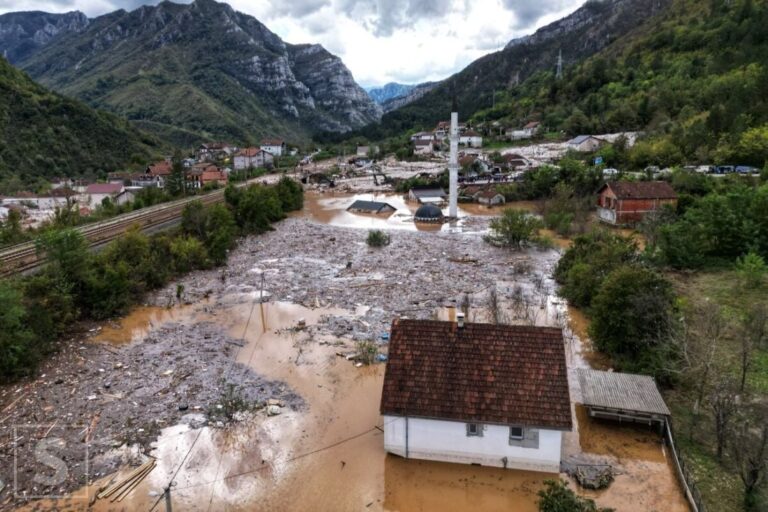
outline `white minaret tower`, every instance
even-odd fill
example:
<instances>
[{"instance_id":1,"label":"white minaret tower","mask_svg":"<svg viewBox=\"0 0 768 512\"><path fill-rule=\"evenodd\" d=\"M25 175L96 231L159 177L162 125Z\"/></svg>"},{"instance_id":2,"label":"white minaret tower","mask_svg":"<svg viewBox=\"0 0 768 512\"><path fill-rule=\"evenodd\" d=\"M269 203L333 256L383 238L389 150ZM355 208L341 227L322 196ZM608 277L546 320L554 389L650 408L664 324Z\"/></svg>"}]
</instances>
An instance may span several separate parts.
<instances>
[{"instance_id":1,"label":"white minaret tower","mask_svg":"<svg viewBox=\"0 0 768 512\"><path fill-rule=\"evenodd\" d=\"M451 115L450 138L449 182L449 217L454 219L458 217L457 207L458 191L458 146L459 142L458 123L458 115L455 100Z\"/></svg>"}]
</instances>

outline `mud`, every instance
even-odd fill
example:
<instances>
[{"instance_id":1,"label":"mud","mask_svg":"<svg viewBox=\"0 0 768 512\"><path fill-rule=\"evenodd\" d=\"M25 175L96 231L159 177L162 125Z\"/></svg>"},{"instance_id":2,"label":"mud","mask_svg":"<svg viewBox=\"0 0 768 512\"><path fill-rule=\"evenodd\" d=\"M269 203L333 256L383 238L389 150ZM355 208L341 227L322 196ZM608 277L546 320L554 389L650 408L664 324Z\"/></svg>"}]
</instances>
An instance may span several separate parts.
<instances>
[{"instance_id":1,"label":"mud","mask_svg":"<svg viewBox=\"0 0 768 512\"><path fill-rule=\"evenodd\" d=\"M480 232L429 233L393 228L391 245L376 250L365 245L366 229L332 226L294 216L280 223L274 232L243 240L225 269L193 273L180 281L185 291L182 303L194 303L169 323L152 308L124 320L126 338L100 333L103 343L85 343L89 358L126 356L125 364L143 361L148 370L141 377L150 383L167 383L173 376L158 378L156 373L174 369L173 375L184 375L183 357L199 370L165 392L144 396L141 408L126 408L125 416L145 409L161 421L136 443L158 459L158 466L119 507L99 499L93 510L148 510L171 479L176 482L172 492L174 507L181 510L450 510L536 510L536 495L544 479L559 476L402 459L384 454L379 404L385 364L358 367L344 355L354 354L358 341L374 340L383 354L387 351L386 337L393 317L453 319L460 308L471 321L490 321L495 316L506 322L564 327L569 369L592 365L593 354L586 340L586 320L557 297L551 273L560 253L556 250L513 253L484 244ZM565 435L563 455L572 464L609 463L617 469L617 479L607 490L591 493L601 505L623 510L681 510L682 497L658 435L651 431L594 423L575 407L574 431ZM276 417L251 411L220 427L206 413L223 391L211 377L234 360L242 373L237 382L253 379L259 390L249 400L279 399L285 406ZM175 301L176 282L149 298L158 307ZM575 372L570 372L572 400L579 401ZM33 504L48 509L65 506L66 500ZM150 349L168 337L167 353ZM173 407L183 399L190 407L184 414ZM81 510L87 501L69 500L71 507ZM187 381L202 385L195 395ZM134 430L115 427L114 436ZM76 410L85 419L92 410Z\"/></svg>"},{"instance_id":2,"label":"mud","mask_svg":"<svg viewBox=\"0 0 768 512\"><path fill-rule=\"evenodd\" d=\"M170 323L153 329L141 342L116 347L92 341L74 342L50 360L38 379L13 389L3 389L4 416L0 425L0 459L16 462L16 485L8 489L20 498L26 495L60 495L74 490L94 479L113 472L122 465L140 460L163 428L189 421L188 414L199 414L196 425L204 425L211 421L223 426L226 421L223 396L229 384L237 385L238 395L249 408L258 409L267 399L276 398L289 407L301 408L305 403L283 383L265 379L244 365L236 364L233 360L239 341L226 335L219 326L209 321L182 324ZM67 479L52 486L33 482L32 477L41 469L34 456L35 445L54 439L62 441L55 452L68 463ZM11 463L0 465L0 480L14 483L14 469Z\"/></svg>"}]
</instances>

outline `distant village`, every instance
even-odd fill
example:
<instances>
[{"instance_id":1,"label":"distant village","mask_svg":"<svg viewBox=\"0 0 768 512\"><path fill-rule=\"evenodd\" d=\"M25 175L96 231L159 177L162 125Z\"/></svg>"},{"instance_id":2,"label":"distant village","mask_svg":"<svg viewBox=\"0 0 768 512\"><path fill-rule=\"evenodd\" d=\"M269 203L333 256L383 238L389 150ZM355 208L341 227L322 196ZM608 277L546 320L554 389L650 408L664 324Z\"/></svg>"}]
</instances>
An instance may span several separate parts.
<instances>
[{"instance_id":1,"label":"distant village","mask_svg":"<svg viewBox=\"0 0 768 512\"><path fill-rule=\"evenodd\" d=\"M110 172L105 183L73 178L57 178L50 181L50 190L43 194L22 192L10 197L0 197L0 220L7 219L10 211L19 213L24 228L36 228L53 218L57 209L76 208L80 215L86 217L105 205L125 206L133 202L141 191L148 188L164 189L173 171L173 162L170 156L150 164L141 172ZM275 160L285 155L296 154L297 150L288 150L284 140L276 138L263 139L259 146L241 148L225 142L204 143L197 148L194 155L182 160L185 190L193 192L205 189L226 186L234 172L240 172L258 168L271 169L275 164Z\"/></svg>"}]
</instances>

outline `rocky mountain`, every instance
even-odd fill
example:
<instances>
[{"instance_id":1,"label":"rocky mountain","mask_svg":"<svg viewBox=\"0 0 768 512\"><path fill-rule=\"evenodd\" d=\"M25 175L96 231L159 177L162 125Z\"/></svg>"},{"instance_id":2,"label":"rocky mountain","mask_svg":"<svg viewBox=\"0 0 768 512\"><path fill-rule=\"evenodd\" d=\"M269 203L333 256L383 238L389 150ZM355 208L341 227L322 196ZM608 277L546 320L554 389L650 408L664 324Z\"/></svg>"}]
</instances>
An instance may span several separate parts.
<instances>
[{"instance_id":1,"label":"rocky mountain","mask_svg":"<svg viewBox=\"0 0 768 512\"><path fill-rule=\"evenodd\" d=\"M288 45L256 19L233 10L229 5L211 0L196 0L190 4L161 3L156 6L144 6L130 12L121 10L90 20L85 28L62 33L15 62L36 80L62 93L80 98L93 106L122 115L141 127L179 145L190 145L202 140L225 139L243 143L256 142L263 136L282 136L293 140L306 139L315 131L344 132L378 120L382 111L358 85L342 61L318 45Z\"/></svg>"},{"instance_id":2,"label":"rocky mountain","mask_svg":"<svg viewBox=\"0 0 768 512\"><path fill-rule=\"evenodd\" d=\"M437 84L420 98L384 115L381 124L369 127L363 133L370 136L385 136L397 134L411 129L431 127L438 121L447 117L454 93L458 101L462 119L466 119L478 111L492 106L494 95L517 86L538 72L554 69L561 50L565 68L572 66L594 55L607 47L618 38L627 38L646 21L665 11L673 0L589 0L580 8L570 15L538 30L532 35L511 41L503 50L485 56L475 61L459 73Z\"/></svg>"},{"instance_id":3,"label":"rocky mountain","mask_svg":"<svg viewBox=\"0 0 768 512\"><path fill-rule=\"evenodd\" d=\"M88 26L89 20L83 13L76 11L60 14L56 14L37 11L33 12L17 12L0 15L0 53L13 64L24 59L49 43L55 37L65 33L82 31Z\"/></svg>"},{"instance_id":4,"label":"rocky mountain","mask_svg":"<svg viewBox=\"0 0 768 512\"><path fill-rule=\"evenodd\" d=\"M33 82L27 75L10 65L4 58L0 57L0 193L12 193L20 189L33 188L38 179L46 177L69 176L96 176L104 172L120 169L127 164L144 162L163 150L153 138L141 133L127 122L113 115L95 111L81 102L62 97Z\"/></svg>"},{"instance_id":5,"label":"rocky mountain","mask_svg":"<svg viewBox=\"0 0 768 512\"><path fill-rule=\"evenodd\" d=\"M415 86L413 85L402 84L391 82L381 87L375 87L366 89L367 93L375 103L381 105L390 100L402 97L408 94Z\"/></svg>"},{"instance_id":6,"label":"rocky mountain","mask_svg":"<svg viewBox=\"0 0 768 512\"><path fill-rule=\"evenodd\" d=\"M426 82L412 87L408 92L402 95L391 98L380 104L385 113L395 110L411 103L419 99L433 89L438 84L435 82Z\"/></svg>"}]
</instances>

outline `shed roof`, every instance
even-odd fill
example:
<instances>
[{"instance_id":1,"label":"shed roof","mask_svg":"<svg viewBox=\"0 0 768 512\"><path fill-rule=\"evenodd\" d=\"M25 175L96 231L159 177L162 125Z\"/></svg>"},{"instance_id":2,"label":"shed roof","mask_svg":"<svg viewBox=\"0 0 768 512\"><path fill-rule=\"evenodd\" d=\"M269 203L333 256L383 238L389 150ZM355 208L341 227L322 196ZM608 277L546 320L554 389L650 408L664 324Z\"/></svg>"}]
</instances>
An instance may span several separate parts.
<instances>
[{"instance_id":1,"label":"shed roof","mask_svg":"<svg viewBox=\"0 0 768 512\"><path fill-rule=\"evenodd\" d=\"M411 193L415 196L419 198L424 197L446 197L446 194L442 187L431 185L425 186L415 186L411 188Z\"/></svg>"},{"instance_id":2,"label":"shed roof","mask_svg":"<svg viewBox=\"0 0 768 512\"><path fill-rule=\"evenodd\" d=\"M381 405L381 414L404 415L448 420L516 425L557 429L570 429L572 424L568 382L562 331L554 328L467 323L462 329L454 322L400 319L393 321L388 362L385 376Z\"/></svg>"},{"instance_id":3,"label":"shed roof","mask_svg":"<svg viewBox=\"0 0 768 512\"><path fill-rule=\"evenodd\" d=\"M660 394L653 378L649 376L612 372L608 372L582 368L578 370L578 378L581 389L583 404L589 407L600 407L619 410L652 414L670 415L670 412Z\"/></svg>"},{"instance_id":4,"label":"shed roof","mask_svg":"<svg viewBox=\"0 0 768 512\"><path fill-rule=\"evenodd\" d=\"M568 141L569 146L570 145L579 145L586 141L590 139L595 139L601 142L603 141L591 135L580 135L576 137Z\"/></svg>"},{"instance_id":5,"label":"shed roof","mask_svg":"<svg viewBox=\"0 0 768 512\"><path fill-rule=\"evenodd\" d=\"M663 181L641 182L618 181L607 183L599 190L601 192L608 187L615 195L619 199L677 199L677 194L668 182Z\"/></svg>"}]
</instances>

